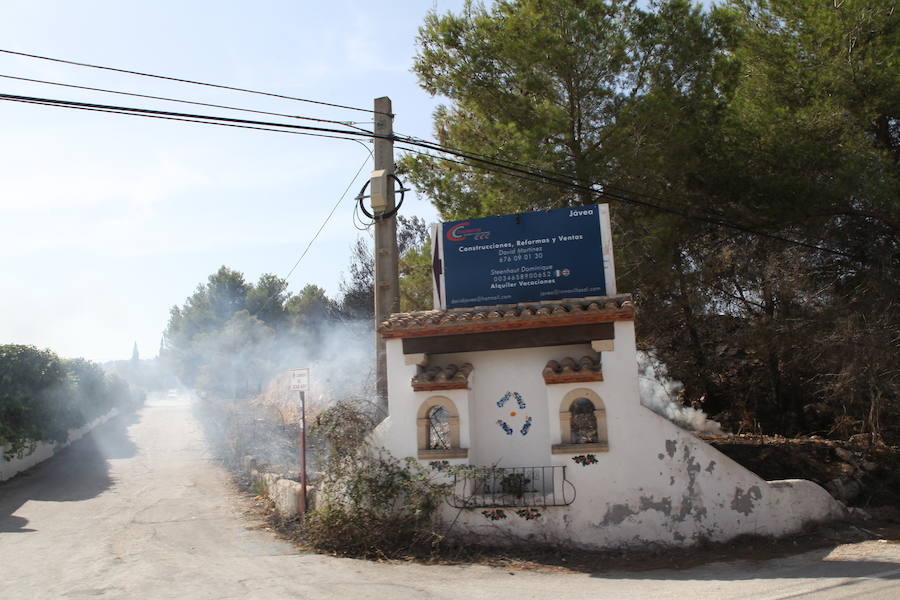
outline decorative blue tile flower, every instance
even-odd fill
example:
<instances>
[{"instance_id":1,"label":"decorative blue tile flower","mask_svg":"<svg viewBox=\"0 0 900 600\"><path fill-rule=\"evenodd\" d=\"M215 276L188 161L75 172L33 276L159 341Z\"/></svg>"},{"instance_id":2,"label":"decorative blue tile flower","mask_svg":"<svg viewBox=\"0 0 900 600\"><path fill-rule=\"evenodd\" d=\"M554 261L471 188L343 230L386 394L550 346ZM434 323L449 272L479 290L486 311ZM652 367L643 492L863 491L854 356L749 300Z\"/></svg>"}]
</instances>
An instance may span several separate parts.
<instances>
[{"instance_id":1,"label":"decorative blue tile flower","mask_svg":"<svg viewBox=\"0 0 900 600\"><path fill-rule=\"evenodd\" d=\"M525 421L525 422L520 431L521 435L526 436L532 424L532 417L528 416Z\"/></svg>"},{"instance_id":2,"label":"decorative blue tile flower","mask_svg":"<svg viewBox=\"0 0 900 600\"><path fill-rule=\"evenodd\" d=\"M524 409L526 408L526 404L523 399L521 395L517 392L513 392L513 395L515 399L519 409Z\"/></svg>"}]
</instances>

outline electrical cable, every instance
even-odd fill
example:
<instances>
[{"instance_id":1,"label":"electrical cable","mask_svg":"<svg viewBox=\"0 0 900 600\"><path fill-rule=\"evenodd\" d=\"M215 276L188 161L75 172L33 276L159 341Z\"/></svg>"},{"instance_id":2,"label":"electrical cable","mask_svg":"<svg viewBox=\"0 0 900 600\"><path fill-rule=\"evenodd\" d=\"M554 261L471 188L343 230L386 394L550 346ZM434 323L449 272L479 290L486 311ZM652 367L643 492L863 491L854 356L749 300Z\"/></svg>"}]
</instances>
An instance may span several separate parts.
<instances>
[{"instance_id":1,"label":"electrical cable","mask_svg":"<svg viewBox=\"0 0 900 600\"><path fill-rule=\"evenodd\" d=\"M669 209L648 203L644 205L692 220L705 220L710 224L738 230L750 234L768 238L786 243L830 253L860 261L861 258L817 244L811 244L790 238L768 233L752 227L729 221L723 211L703 206L701 214L692 214ZM421 147L428 147L440 152L451 150L460 155L470 155L479 159L483 158L530 170L541 177L548 176L562 180L571 179L570 175L487 154L462 150L413 136L399 134L399 138L415 142ZM601 194L608 198L625 201L623 197L608 191L619 191L632 201L636 196L659 202L669 202L672 198L665 199L657 195L645 193L604 182L600 186L602 190L595 189L595 187L573 180L569 185L589 189L595 194ZM419 153L429 157L428 153Z\"/></svg>"},{"instance_id":2,"label":"electrical cable","mask_svg":"<svg viewBox=\"0 0 900 600\"><path fill-rule=\"evenodd\" d=\"M359 214L359 205L355 201L352 216L352 222L355 229L362 232L368 232L374 224L373 220L367 223L363 221Z\"/></svg>"},{"instance_id":3,"label":"electrical cable","mask_svg":"<svg viewBox=\"0 0 900 600\"><path fill-rule=\"evenodd\" d=\"M287 274L283 279L288 280L306 255L311 247L323 230L348 192L354 184L371 157L371 151L370 156L365 159L350 182L342 193L321 225L309 242L303 252Z\"/></svg>"},{"instance_id":4,"label":"electrical cable","mask_svg":"<svg viewBox=\"0 0 900 600\"><path fill-rule=\"evenodd\" d=\"M346 105L279 94L225 85L209 83L175 77L152 74L133 70L110 67L44 56L4 49L0 49L1 53L90 68L171 81L214 88L253 94L290 100L368 113L383 114L389 114L383 112Z\"/></svg>"},{"instance_id":5,"label":"electrical cable","mask_svg":"<svg viewBox=\"0 0 900 600\"><path fill-rule=\"evenodd\" d=\"M347 193L355 183L363 169L370 159L373 158L373 153L365 144L357 140L349 140L356 142L368 151L369 155L363 162L350 182L333 206L331 210L314 235L310 240L300 256L289 271L282 279L285 283L285 287L290 277L299 265L332 217ZM279 290L269 296L258 310L261 311L265 309L274 298L285 290Z\"/></svg>"},{"instance_id":6,"label":"electrical cable","mask_svg":"<svg viewBox=\"0 0 900 600\"><path fill-rule=\"evenodd\" d=\"M763 237L788 244L833 254L856 260L861 259L842 251L754 229L748 226L735 223L718 218L692 214L682 210L662 206L604 190L599 190L573 181L569 181L518 168L500 164L484 159L468 156L464 153L444 151L449 154L481 163L487 164L507 170L513 173L502 172L506 174L518 173L520 178L536 182L553 184L581 190L595 195L624 203L651 209L669 214L719 227L728 228L752 235ZM484 168L480 165L474 165L465 161L449 159L445 157L435 157L440 159L470 167ZM402 149L426 156L433 156L419 150L413 150L409 148ZM433 150L442 151L432 147ZM413 143L406 140L407 144Z\"/></svg>"},{"instance_id":7,"label":"electrical cable","mask_svg":"<svg viewBox=\"0 0 900 600\"><path fill-rule=\"evenodd\" d=\"M205 119L214 119L214 117L183 118L149 114L132 113L119 110L108 110L104 109L73 106L68 106L64 104L50 103L33 100L14 100L0 96L0 100L6 100L29 104L56 107L70 108L89 112L93 112L142 117L157 119L235 128L272 132L350 141L359 141L354 138L338 135L332 135L302 131L296 131L257 126L253 126L219 122ZM357 132L345 132L353 135ZM271 124L276 127L280 124Z\"/></svg>"},{"instance_id":8,"label":"electrical cable","mask_svg":"<svg viewBox=\"0 0 900 600\"><path fill-rule=\"evenodd\" d=\"M472 151L463 150L412 136L401 136L405 141L440 152L452 151L453 154L469 156L474 160L484 159L495 164L513 167L519 167L542 177L549 177L564 180L571 180L571 185L578 185L589 188L598 194L604 191L619 191L632 197L637 196L660 202L666 202L666 200L657 196L632 190L604 182L600 186L602 190L598 190L592 185L583 183L574 179L568 174L559 172L496 156ZM723 213L711 211L704 207L703 212L712 219L724 219Z\"/></svg>"},{"instance_id":9,"label":"electrical cable","mask_svg":"<svg viewBox=\"0 0 900 600\"><path fill-rule=\"evenodd\" d=\"M298 125L165 111L106 105L4 94L0 94L0 100L13 101L138 116L145 116L210 124L225 125L279 132L311 131L321 134L339 134L335 136L322 135L322 137L338 137L343 134L345 140L365 135L370 138L385 139L428 149L471 161L479 164L437 157L470 167L482 168L486 165L500 168L505 175L516 174L531 181L564 186L627 204L646 208L719 227L727 228L797 246L833 254L856 260L860 259L847 253L827 247L809 243L762 231L717 217L709 217L693 214L683 210L659 205L606 190L600 190L560 177L553 177L527 169L503 164L459 151L446 150L434 143L399 138L389 135L365 134L360 132L305 125ZM433 156L417 150L413 152L428 156Z\"/></svg>"},{"instance_id":10,"label":"electrical cable","mask_svg":"<svg viewBox=\"0 0 900 600\"><path fill-rule=\"evenodd\" d=\"M217 116L129 107L79 102L73 101L5 94L0 94L0 100L37 104L67 108L136 116L142 116L214 124L229 124L235 126L243 125L250 129L264 128L269 131L283 131L279 128L326 133L357 137L374 137L386 139L391 139L390 137L367 132L354 131L306 125L300 125L251 120Z\"/></svg>"},{"instance_id":11,"label":"electrical cable","mask_svg":"<svg viewBox=\"0 0 900 600\"><path fill-rule=\"evenodd\" d=\"M540 176L528 176L507 171L505 167L497 168L493 168L483 165L474 165L461 160L457 160L441 156L435 156L417 149L397 145L396 149L442 160L471 168L475 168L492 173L502 175L506 177L523 180L532 183L536 182L554 186L558 188L569 188L570 186L566 184L543 180Z\"/></svg>"},{"instance_id":12,"label":"electrical cable","mask_svg":"<svg viewBox=\"0 0 900 600\"><path fill-rule=\"evenodd\" d=\"M78 89L142 98L174 102L192 105L224 109L271 116L275 116L315 122L328 123L353 127L368 134L373 132L358 127L352 122L318 118L274 112L264 111L210 103L136 93L57 82L0 74L0 78Z\"/></svg>"},{"instance_id":13,"label":"electrical cable","mask_svg":"<svg viewBox=\"0 0 900 600\"><path fill-rule=\"evenodd\" d=\"M423 147L431 147L438 151L452 151L466 154L476 157L530 170L540 174L563 179L570 178L570 175L521 162L493 155L460 149L456 147L443 145L423 138L401 134L394 133L398 140L402 139L410 142L414 142ZM632 190L604 182L602 185L603 189L612 190L661 202L667 201L657 196ZM722 212L717 213L704 209L706 213L718 218L722 218Z\"/></svg>"}]
</instances>

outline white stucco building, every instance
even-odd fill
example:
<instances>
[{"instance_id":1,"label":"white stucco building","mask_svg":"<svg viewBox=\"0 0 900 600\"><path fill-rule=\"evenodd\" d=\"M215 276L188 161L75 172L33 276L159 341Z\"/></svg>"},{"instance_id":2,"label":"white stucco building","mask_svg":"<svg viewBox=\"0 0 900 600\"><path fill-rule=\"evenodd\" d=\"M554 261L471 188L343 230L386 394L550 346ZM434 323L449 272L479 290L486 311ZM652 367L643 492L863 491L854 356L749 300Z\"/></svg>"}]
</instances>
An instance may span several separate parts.
<instances>
[{"instance_id":1,"label":"white stucco building","mask_svg":"<svg viewBox=\"0 0 900 600\"><path fill-rule=\"evenodd\" d=\"M801 529L808 522L842 517L844 508L817 484L802 480L767 482L729 459L703 441L640 404L634 328L635 310L628 294L535 303L396 314L378 328L387 345L390 417L377 428L377 441L397 457L416 457L422 464L456 480L455 494L444 508L446 518L455 519L454 534L500 542L566 543L595 548L645 545L650 542L684 546L702 539L723 540L742 534L780 535ZM480 467L457 475L446 475L448 464Z\"/></svg>"}]
</instances>

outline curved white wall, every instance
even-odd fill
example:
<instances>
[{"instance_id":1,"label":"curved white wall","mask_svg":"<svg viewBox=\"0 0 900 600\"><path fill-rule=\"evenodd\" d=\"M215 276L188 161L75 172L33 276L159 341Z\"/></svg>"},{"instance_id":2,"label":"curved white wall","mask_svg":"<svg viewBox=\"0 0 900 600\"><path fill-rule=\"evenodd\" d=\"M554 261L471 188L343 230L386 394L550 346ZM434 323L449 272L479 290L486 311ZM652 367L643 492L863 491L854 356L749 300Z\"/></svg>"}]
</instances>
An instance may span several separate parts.
<instances>
[{"instance_id":1,"label":"curved white wall","mask_svg":"<svg viewBox=\"0 0 900 600\"><path fill-rule=\"evenodd\" d=\"M451 459L448 463L514 467L563 465L578 494L570 506L541 508L539 519L527 520L516 515L515 508L504 509L505 519L489 520L477 508L460 511L446 506L446 517L457 520L454 530L457 535L487 537L494 543L516 540L574 544L596 548L656 544L688 545L704 539L723 540L742 534L780 535L799 530L808 522L842 517L844 510L822 487L807 481L766 482L698 438L640 405L633 321L615 322L614 351L602 353L603 382L545 384L541 372L547 361L593 354L589 345L546 347L429 356L430 364L471 363L470 389L435 393L452 398L460 411L461 445L470 449L468 459ZM579 453L551 454L551 445L560 443L559 408L565 394L577 388L589 388L602 398L606 411L608 442L607 452L593 452L596 463L581 465L572 459ZM413 392L410 381L417 367L404 364L401 340L387 340L390 418L379 430L380 442L396 456L416 456L416 411L431 392ZM519 393L527 406L523 409L508 401L502 408L496 403L507 391ZM496 422L504 419L514 430L508 436ZM526 415L533 419L526 436L520 432Z\"/></svg>"}]
</instances>

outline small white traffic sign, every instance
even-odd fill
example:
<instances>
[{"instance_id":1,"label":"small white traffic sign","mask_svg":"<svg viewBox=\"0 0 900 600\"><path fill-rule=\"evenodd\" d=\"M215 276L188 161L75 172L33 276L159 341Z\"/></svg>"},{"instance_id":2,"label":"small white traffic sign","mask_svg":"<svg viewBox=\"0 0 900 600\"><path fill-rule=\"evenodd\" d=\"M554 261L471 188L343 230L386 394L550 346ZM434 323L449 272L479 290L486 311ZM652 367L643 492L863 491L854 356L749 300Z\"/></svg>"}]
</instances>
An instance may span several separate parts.
<instances>
[{"instance_id":1,"label":"small white traffic sign","mask_svg":"<svg viewBox=\"0 0 900 600\"><path fill-rule=\"evenodd\" d=\"M309 389L309 368L302 368L300 369L294 369L290 371L291 378L290 381L290 390L295 391L307 392Z\"/></svg>"}]
</instances>

